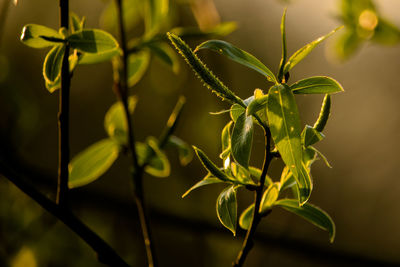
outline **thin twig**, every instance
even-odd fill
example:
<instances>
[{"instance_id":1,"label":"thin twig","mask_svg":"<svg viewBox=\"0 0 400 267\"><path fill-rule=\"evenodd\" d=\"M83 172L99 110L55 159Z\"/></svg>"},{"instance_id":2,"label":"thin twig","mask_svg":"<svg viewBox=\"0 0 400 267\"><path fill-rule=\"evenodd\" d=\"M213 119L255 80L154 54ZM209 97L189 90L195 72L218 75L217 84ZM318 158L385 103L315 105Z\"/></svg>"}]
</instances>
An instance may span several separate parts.
<instances>
[{"instance_id":1,"label":"thin twig","mask_svg":"<svg viewBox=\"0 0 400 267\"><path fill-rule=\"evenodd\" d=\"M99 261L110 266L130 267L108 244L80 220L68 209L55 203L25 181L16 171L11 168L5 162L0 162L0 173L3 175L21 190L35 201L42 207L61 221L81 238L97 253Z\"/></svg>"},{"instance_id":2,"label":"thin twig","mask_svg":"<svg viewBox=\"0 0 400 267\"><path fill-rule=\"evenodd\" d=\"M265 155L262 172L259 184L255 192L254 211L251 225L247 232L242 248L238 255L236 260L233 264L234 267L239 267L243 266L245 260L248 254L254 245L254 241L253 241L256 229L262 217L268 215L270 211L265 214L260 214L259 209L263 193L264 185L270 163L273 157L271 153L271 134L269 128L264 127L265 137L265 145L266 143L265 151Z\"/></svg>"},{"instance_id":3,"label":"thin twig","mask_svg":"<svg viewBox=\"0 0 400 267\"><path fill-rule=\"evenodd\" d=\"M69 131L69 109L70 87L70 78L71 80L69 69L69 46L67 42L62 64L61 73L61 87L59 95L59 112L58 116L59 136L59 159L58 176L57 199L57 204L64 207L67 203L68 183L69 170L68 172L68 166L70 158ZM69 19L69 0L60 0L60 26L68 29Z\"/></svg>"},{"instance_id":4,"label":"thin twig","mask_svg":"<svg viewBox=\"0 0 400 267\"><path fill-rule=\"evenodd\" d=\"M134 196L138 211L147 256L148 266L151 267L157 266L154 245L151 236L149 220L146 213L144 200L143 187L143 167L139 165L138 158L136 152L134 129L128 105L128 80L127 73L128 54L127 43L124 24L122 0L116 0L117 7L121 48L123 52L122 57L122 67L120 70L120 75L116 89L118 96L122 103L127 122L128 130L128 143L130 152L132 159L132 176L134 191Z\"/></svg>"}]
</instances>

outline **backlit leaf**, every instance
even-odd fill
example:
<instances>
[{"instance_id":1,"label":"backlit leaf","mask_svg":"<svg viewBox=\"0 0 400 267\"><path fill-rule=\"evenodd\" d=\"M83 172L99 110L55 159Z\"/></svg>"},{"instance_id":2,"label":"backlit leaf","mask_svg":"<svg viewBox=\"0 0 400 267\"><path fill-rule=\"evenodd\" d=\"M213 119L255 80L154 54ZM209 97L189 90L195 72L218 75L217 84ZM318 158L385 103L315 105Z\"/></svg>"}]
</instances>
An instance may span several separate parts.
<instances>
[{"instance_id":1,"label":"backlit leaf","mask_svg":"<svg viewBox=\"0 0 400 267\"><path fill-rule=\"evenodd\" d=\"M170 164L168 159L164 152L158 147L157 140L154 138L148 138L147 143L150 148L154 151L153 156L150 158L149 163L145 168L145 170L147 173L156 177L160 177L161 178L169 176L170 172Z\"/></svg>"},{"instance_id":2,"label":"backlit leaf","mask_svg":"<svg viewBox=\"0 0 400 267\"><path fill-rule=\"evenodd\" d=\"M141 79L145 73L148 67L150 59L150 56L149 51L143 50L141 52L135 53L130 54L128 58L128 85L131 87L138 83Z\"/></svg>"},{"instance_id":3,"label":"backlit leaf","mask_svg":"<svg viewBox=\"0 0 400 267\"><path fill-rule=\"evenodd\" d=\"M43 70L43 75L45 79L46 82L50 83L54 83L61 75L61 68L65 50L65 46L62 44L63 45L58 45L53 47L48 53L44 61Z\"/></svg>"},{"instance_id":4,"label":"backlit leaf","mask_svg":"<svg viewBox=\"0 0 400 267\"><path fill-rule=\"evenodd\" d=\"M251 54L238 48L227 42L219 40L210 40L204 42L196 47L196 51L203 49L209 49L219 53L226 56L230 59L236 62L254 70L258 72L267 77L268 80L277 83L276 79L274 75L267 67Z\"/></svg>"},{"instance_id":5,"label":"backlit leaf","mask_svg":"<svg viewBox=\"0 0 400 267\"><path fill-rule=\"evenodd\" d=\"M303 205L308 199L311 193L312 187L312 181L307 169L303 164L302 155L303 150L300 136L301 132L300 127L300 119L298 110L293 93L289 87L285 84L272 86L269 93L267 108L267 113L271 134L275 144L284 162L289 168L294 175L300 195L300 205Z\"/></svg>"},{"instance_id":6,"label":"backlit leaf","mask_svg":"<svg viewBox=\"0 0 400 267\"><path fill-rule=\"evenodd\" d=\"M218 183L222 183L223 181L218 178L217 178L213 176L209 173L200 181L193 186L182 195L182 198L186 197L190 192L198 188L206 185Z\"/></svg>"},{"instance_id":7,"label":"backlit leaf","mask_svg":"<svg viewBox=\"0 0 400 267\"><path fill-rule=\"evenodd\" d=\"M286 63L287 58L287 54L286 35L286 14L287 10L285 7L285 9L282 16L280 28L281 28L281 32L282 48L282 55L280 64L279 69L278 80L281 81L284 75L283 70Z\"/></svg>"},{"instance_id":8,"label":"backlit leaf","mask_svg":"<svg viewBox=\"0 0 400 267\"><path fill-rule=\"evenodd\" d=\"M239 224L242 229L247 230L249 229L252 222L254 211L254 204L251 204L250 206L243 211L239 219Z\"/></svg>"},{"instance_id":9,"label":"backlit leaf","mask_svg":"<svg viewBox=\"0 0 400 267\"><path fill-rule=\"evenodd\" d=\"M164 43L152 43L148 45L147 45L153 52L154 54L170 67L172 71L176 74L179 72L179 67L180 67L178 58L176 53L171 47Z\"/></svg>"},{"instance_id":10,"label":"backlit leaf","mask_svg":"<svg viewBox=\"0 0 400 267\"><path fill-rule=\"evenodd\" d=\"M313 129L314 127L317 131L322 132L325 127L330 114L331 104L331 99L329 94L326 94L324 98L319 116L313 127Z\"/></svg>"},{"instance_id":11,"label":"backlit leaf","mask_svg":"<svg viewBox=\"0 0 400 267\"><path fill-rule=\"evenodd\" d=\"M251 153L254 129L253 128L253 120L251 116L248 116L244 113L238 117L233 127L231 139L231 146L232 154L236 162L243 166L243 167L248 168Z\"/></svg>"},{"instance_id":12,"label":"backlit leaf","mask_svg":"<svg viewBox=\"0 0 400 267\"><path fill-rule=\"evenodd\" d=\"M182 38L209 38L217 36L224 36L228 35L234 31L236 30L237 26L236 22L224 22L220 24L219 24L212 28L204 30L200 30L200 28L198 27L178 27L171 29L171 32L178 36Z\"/></svg>"},{"instance_id":13,"label":"backlit leaf","mask_svg":"<svg viewBox=\"0 0 400 267\"><path fill-rule=\"evenodd\" d=\"M206 169L207 171L217 178L222 180L224 181L228 181L230 180L228 176L215 165L206 155L203 151L198 148L194 146L193 145L193 150L194 148L196 154L200 160L202 164Z\"/></svg>"},{"instance_id":14,"label":"backlit leaf","mask_svg":"<svg viewBox=\"0 0 400 267\"><path fill-rule=\"evenodd\" d=\"M279 195L280 185L279 183L272 183L274 184L270 184L270 185L264 193L261 201L260 206L259 212L262 213L266 211L272 207L275 202L278 198Z\"/></svg>"},{"instance_id":15,"label":"backlit leaf","mask_svg":"<svg viewBox=\"0 0 400 267\"><path fill-rule=\"evenodd\" d=\"M26 24L22 30L20 40L26 45L35 48L42 48L57 45L62 41L63 37L60 33L53 29L49 28L45 26L34 24ZM54 42L49 40L54 39Z\"/></svg>"},{"instance_id":16,"label":"backlit leaf","mask_svg":"<svg viewBox=\"0 0 400 267\"><path fill-rule=\"evenodd\" d=\"M181 164L181 165L185 166L192 160L193 156L193 152L191 147L185 142L181 139L176 136L172 135L171 135L168 140L168 145L172 146L178 149L179 160Z\"/></svg>"},{"instance_id":17,"label":"backlit leaf","mask_svg":"<svg viewBox=\"0 0 400 267\"><path fill-rule=\"evenodd\" d=\"M71 34L68 38L69 43L72 48L77 49L83 52L92 53L103 53L108 52L111 50L117 50L119 45L115 38L110 34L102 30L96 29L85 29Z\"/></svg>"},{"instance_id":18,"label":"backlit leaf","mask_svg":"<svg viewBox=\"0 0 400 267\"><path fill-rule=\"evenodd\" d=\"M333 242L335 237L335 225L331 217L324 211L318 207L311 204L307 203L300 207L299 208L297 200L291 199L283 199L276 202L275 203L276 206L279 206L305 219L320 228L324 230L328 231L330 238L330 242Z\"/></svg>"},{"instance_id":19,"label":"backlit leaf","mask_svg":"<svg viewBox=\"0 0 400 267\"><path fill-rule=\"evenodd\" d=\"M69 188L74 188L86 185L96 180L107 171L118 157L119 149L119 145L110 139L104 139L92 145L77 155L73 158L69 165L69 180L68 184Z\"/></svg>"},{"instance_id":20,"label":"backlit leaf","mask_svg":"<svg viewBox=\"0 0 400 267\"><path fill-rule=\"evenodd\" d=\"M333 79L329 77L321 76L315 76L317 77L313 77L301 80L297 82L290 86L294 94L330 94L340 92L344 91L343 90L342 86L336 81Z\"/></svg>"},{"instance_id":21,"label":"backlit leaf","mask_svg":"<svg viewBox=\"0 0 400 267\"><path fill-rule=\"evenodd\" d=\"M232 185L221 192L217 200L217 206L216 208L218 217L221 223L227 228L236 236L237 218L237 204L236 191L235 186Z\"/></svg>"},{"instance_id":22,"label":"backlit leaf","mask_svg":"<svg viewBox=\"0 0 400 267\"><path fill-rule=\"evenodd\" d=\"M301 135L302 139L302 142L305 147L307 147L316 143L320 141L325 137L322 133L318 131L314 128L308 125L306 125Z\"/></svg>"},{"instance_id":23,"label":"backlit leaf","mask_svg":"<svg viewBox=\"0 0 400 267\"><path fill-rule=\"evenodd\" d=\"M284 74L285 74L290 71L290 70L307 56L316 46L329 37L337 31L343 28L343 26L340 26L329 33L315 40L298 50L289 58L284 67L283 75Z\"/></svg>"},{"instance_id":24,"label":"backlit leaf","mask_svg":"<svg viewBox=\"0 0 400 267\"><path fill-rule=\"evenodd\" d=\"M268 99L268 95L264 95L264 96L257 98L256 98L247 106L246 111L246 115L249 116L254 114L260 110L265 108L267 104Z\"/></svg>"},{"instance_id":25,"label":"backlit leaf","mask_svg":"<svg viewBox=\"0 0 400 267\"><path fill-rule=\"evenodd\" d=\"M108 61L115 57L116 56L120 56L122 53L123 52L119 49L113 49L115 50L110 50L105 52L99 53L83 53L81 57L79 59L79 64L94 64L103 62Z\"/></svg>"}]
</instances>

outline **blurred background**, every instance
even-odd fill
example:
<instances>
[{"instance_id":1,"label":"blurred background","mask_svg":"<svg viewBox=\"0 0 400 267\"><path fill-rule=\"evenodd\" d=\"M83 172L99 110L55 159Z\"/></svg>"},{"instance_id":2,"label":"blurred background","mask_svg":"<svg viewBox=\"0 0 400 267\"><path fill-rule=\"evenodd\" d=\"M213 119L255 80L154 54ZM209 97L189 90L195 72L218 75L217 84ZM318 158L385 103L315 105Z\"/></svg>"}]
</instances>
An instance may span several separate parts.
<instances>
[{"instance_id":1,"label":"blurred background","mask_svg":"<svg viewBox=\"0 0 400 267\"><path fill-rule=\"evenodd\" d=\"M296 0L290 1L266 0L214 0L221 21L236 21L239 28L224 39L251 53L276 72L281 55L280 22L284 7L288 6L286 30L289 54L345 22L349 27L316 49L291 72L290 82L317 75L331 76L343 85L346 92L332 96L332 113L325 131L326 138L316 147L328 157L333 169L327 168L322 161L315 163L312 171L315 185L310 201L327 211L333 218L337 227L336 241L330 245L327 233L283 210L276 209L259 225L255 247L249 255L245 266L400 266L400 260L400 193L399 168L400 127L399 100L400 44L394 30L374 40L374 27L368 35L359 32L359 38L344 49L340 39L351 30L351 24L343 18L343 0ZM3 157L25 174L28 180L51 198L55 197L57 169L57 126L58 92L51 94L45 88L42 73L42 65L46 50L33 50L19 42L19 34L24 24L33 23L58 28L58 1L42 0L28 1L20 0L17 6L6 0L0 0L5 23L1 24L0 73L0 151ZM215 210L215 201L224 185L212 185L198 189L182 200L181 195L207 173L196 158L186 167L180 167L176 153L170 152L172 171L169 178L145 177L145 192L160 266L230 266L241 246L244 235L243 230L235 237L219 223ZM131 91L139 100L134 116L137 140L144 140L148 135L159 136L180 94L186 96L187 102L176 135L205 151L214 162L219 162L220 132L229 119L227 115L214 116L207 113L228 108L199 82L181 59L179 73L175 74L157 58L153 58L144 77ZM4 178L0 176L0 266L100 266L92 250L64 225L51 216ZM87 186L71 191L70 204L73 212L111 244L133 266L144 266L145 256L136 210L131 194L128 159L121 157L103 177ZM110 62L96 65L79 66L73 76L71 92L71 156L106 136L103 126L104 115L115 99L112 89L112 70ZM218 55L201 51L200 56L225 83L243 99L251 95L256 87L267 91L270 86L261 75ZM197 2L197 9L186 0L172 1L175 25L197 25L200 19L191 13L208 14L210 2L204 0ZM70 10L87 17L87 28L100 28L101 13L109 3L101 0L82 1L70 0ZM296 96L303 123L312 124L318 115L322 96ZM377 14L400 27L400 2L396 0L375 0ZM255 135L252 162L258 167L262 162L263 137L260 130ZM239 213L252 202L253 194L239 190ZM271 177L278 180L281 163L273 162ZM133 36L142 31L140 25L129 33ZM201 39L188 41L193 48Z\"/></svg>"}]
</instances>

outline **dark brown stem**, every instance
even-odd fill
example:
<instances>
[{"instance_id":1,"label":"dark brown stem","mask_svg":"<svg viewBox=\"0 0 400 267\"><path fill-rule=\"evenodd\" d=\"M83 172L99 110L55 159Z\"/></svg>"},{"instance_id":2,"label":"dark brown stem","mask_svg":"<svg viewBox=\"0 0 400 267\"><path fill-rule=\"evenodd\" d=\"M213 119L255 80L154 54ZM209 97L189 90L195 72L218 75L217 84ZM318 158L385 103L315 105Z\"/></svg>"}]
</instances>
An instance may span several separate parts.
<instances>
[{"instance_id":1,"label":"dark brown stem","mask_svg":"<svg viewBox=\"0 0 400 267\"><path fill-rule=\"evenodd\" d=\"M264 185L270 163L273 157L271 154L271 134L268 128L264 128L265 134L265 145L266 143L265 151L265 155L262 172L258 186L255 192L254 211L253 216L252 223L246 234L244 242L241 250L238 255L236 260L233 264L234 267L239 267L243 266L245 260L248 254L254 245L254 241L253 241L256 229L262 217L268 214L261 214L259 211L261 201L263 193Z\"/></svg>"},{"instance_id":2,"label":"dark brown stem","mask_svg":"<svg viewBox=\"0 0 400 267\"><path fill-rule=\"evenodd\" d=\"M120 75L116 89L117 94L123 104L124 112L126 117L128 129L128 143L130 154L132 158L132 176L134 191L134 196L138 211L147 257L147 262L149 267L157 266L154 247L151 236L149 220L146 213L144 200L143 187L143 173L144 169L143 166L139 166L138 158L136 153L135 138L134 131L128 104L128 81L127 72L128 54L127 43L124 24L123 13L122 0L116 0L118 15L120 43L123 54L121 58L121 64Z\"/></svg>"},{"instance_id":3,"label":"dark brown stem","mask_svg":"<svg viewBox=\"0 0 400 267\"><path fill-rule=\"evenodd\" d=\"M70 210L58 205L44 195L25 181L16 171L11 168L5 162L0 162L0 173L3 175L21 190L35 201L42 207L61 221L81 238L97 253L99 261L110 266L129 267L129 266L108 244L73 214Z\"/></svg>"},{"instance_id":4,"label":"dark brown stem","mask_svg":"<svg viewBox=\"0 0 400 267\"><path fill-rule=\"evenodd\" d=\"M70 158L69 131L69 109L70 87L70 82L69 63L68 59L69 55L69 46L67 43L62 63L61 74L61 87L59 95L59 112L58 116L59 136L59 156L58 177L57 200L57 204L64 207L67 203L68 183L69 170L68 172L68 166ZM68 29L69 19L69 4L68 0L60 0L60 26Z\"/></svg>"}]
</instances>

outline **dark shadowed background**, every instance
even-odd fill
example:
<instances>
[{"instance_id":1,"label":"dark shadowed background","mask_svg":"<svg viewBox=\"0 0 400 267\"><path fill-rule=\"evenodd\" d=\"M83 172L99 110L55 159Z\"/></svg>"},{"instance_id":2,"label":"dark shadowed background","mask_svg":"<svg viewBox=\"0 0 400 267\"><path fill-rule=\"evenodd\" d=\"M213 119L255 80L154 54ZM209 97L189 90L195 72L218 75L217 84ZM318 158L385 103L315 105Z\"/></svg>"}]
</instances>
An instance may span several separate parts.
<instances>
[{"instance_id":1,"label":"dark shadowed background","mask_svg":"<svg viewBox=\"0 0 400 267\"><path fill-rule=\"evenodd\" d=\"M368 266L400 265L400 177L399 173L400 121L399 107L400 91L400 45L382 46L367 43L349 60L341 62L334 58L333 38L313 52L291 72L291 82L314 75L326 75L335 78L343 85L345 92L333 96L332 114L325 131L326 138L317 146L328 158L333 167L329 169L320 160L313 167L314 191L310 201L326 210L336 222L337 234L335 243L329 244L328 234L296 216L281 210L275 210L260 224L255 247L249 256L246 266ZM23 24L34 23L58 28L58 3L50 0L20 0L18 6L10 6L2 36L0 55L0 149L19 164L21 170L31 173L32 182L51 197L55 195L57 166L57 124L58 92L51 94L45 89L42 73L42 64L46 51L30 49L18 40ZM187 167L181 167L172 152L171 157L172 171L169 178L145 177L145 188L160 266L229 266L240 248L244 232L235 237L219 224L215 211L215 201L223 186L213 185L196 190L183 200L180 195L207 173L196 158ZM182 60L179 76L174 74L155 57L141 82L131 90L139 100L134 116L137 139L142 140L149 135L158 136L180 94L187 96L187 103L176 134L188 142L201 148L217 163L220 150L220 132L228 119L227 115L212 116L207 113L229 108L203 87ZM10 263L12 267L33 266L99 266L91 249L62 224L48 214L5 179L0 176L0 266ZM144 266L144 250L135 207L132 201L127 159L121 157L103 177L90 185L71 191L71 206L74 212L112 245L133 266ZM276 72L281 53L279 25L284 3L276 0L215 0L223 21L236 21L240 28L225 39L254 55ZM91 144L107 136L103 127L104 114L115 100L112 90L111 63L79 66L73 77L71 93L71 154L75 155ZM289 54L341 24L335 17L338 12L338 0L293 0L288 6L286 27ZM217 75L242 98L250 96L256 87L267 90L270 86L261 75L215 54L201 51L200 55ZM83 1L71 0L71 10L87 17L87 28L99 27L99 17L106 3L99 0ZM322 96L297 96L303 123L313 124L319 111ZM400 27L400 2L396 0L378 0L379 11ZM261 132L256 132L252 161L259 166L262 162L263 137ZM252 195L244 190L238 194L240 211L252 202ZM189 9L181 8L180 24L194 24ZM280 164L275 162L270 176L278 180ZM191 41L189 45L194 46L200 41Z\"/></svg>"}]
</instances>

